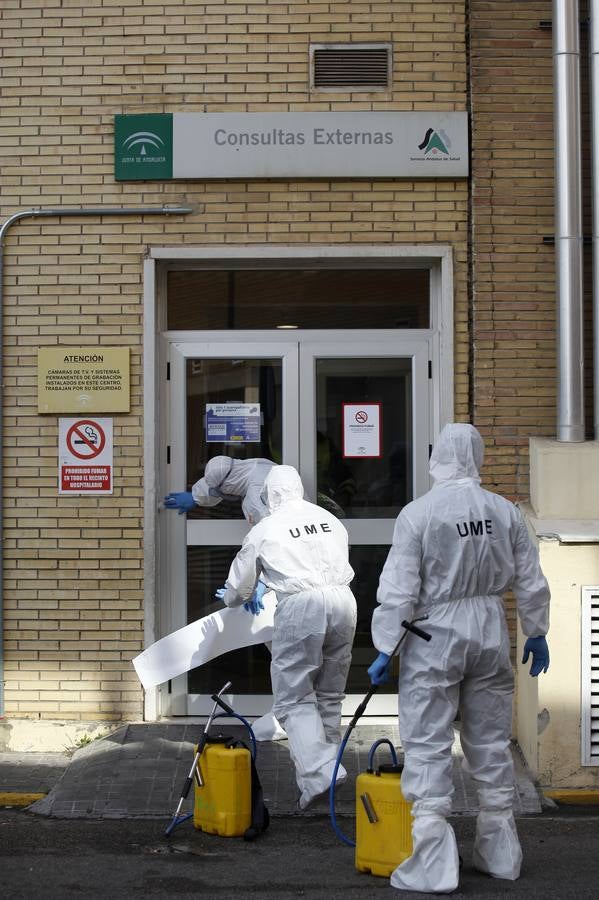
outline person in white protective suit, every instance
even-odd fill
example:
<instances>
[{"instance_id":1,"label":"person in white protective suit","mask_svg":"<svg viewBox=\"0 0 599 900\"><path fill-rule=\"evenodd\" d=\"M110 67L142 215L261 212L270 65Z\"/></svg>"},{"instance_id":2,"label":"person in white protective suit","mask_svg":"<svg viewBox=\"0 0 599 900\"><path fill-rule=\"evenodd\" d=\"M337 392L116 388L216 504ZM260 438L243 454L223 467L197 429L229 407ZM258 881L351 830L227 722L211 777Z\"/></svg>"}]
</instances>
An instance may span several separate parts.
<instances>
[{"instance_id":1,"label":"person in white protective suit","mask_svg":"<svg viewBox=\"0 0 599 900\"><path fill-rule=\"evenodd\" d=\"M205 467L204 474L192 487L191 492L174 492L165 497L165 508L178 509L180 514L191 510L196 506L211 507L220 503L223 499L231 501L240 499L243 515L250 525L256 525L268 512L262 496L265 478L270 470L276 465L273 461L263 458L240 460L222 455L218 455L209 460ZM287 736L271 711L254 721L252 727L257 740L281 740ZM262 590L260 586L251 606L252 611L261 607Z\"/></svg>"},{"instance_id":2,"label":"person in white protective suit","mask_svg":"<svg viewBox=\"0 0 599 900\"><path fill-rule=\"evenodd\" d=\"M303 500L303 487L297 471L289 466L277 466L269 472L264 485L265 500L270 513L249 532L229 571L224 599L227 606L239 606L252 596L259 579L277 594L278 601L274 617L271 671L275 715L286 731L300 794L298 805L303 810L317 797L329 789L340 742L341 707L351 660L351 651L356 625L356 602L349 585L355 575L349 563L348 533L339 519L321 507ZM337 781L345 780L347 772L340 766Z\"/></svg>"},{"instance_id":3,"label":"person in white protective suit","mask_svg":"<svg viewBox=\"0 0 599 900\"><path fill-rule=\"evenodd\" d=\"M211 458L206 465L203 476L192 487L191 492L172 492L165 499L165 508L176 509L181 513L193 510L195 506L211 507L220 503L223 499L230 500L240 499L244 516L251 526L255 524L268 512L261 496L265 478L272 467L276 464L270 460L262 458L240 460L222 455Z\"/></svg>"},{"instance_id":4,"label":"person in white protective suit","mask_svg":"<svg viewBox=\"0 0 599 900\"><path fill-rule=\"evenodd\" d=\"M522 856L513 814L514 777L510 743L514 682L502 595L510 588L515 591L521 627L527 638L523 663L532 652L531 676L548 669L549 655L545 636L549 625L549 588L520 511L509 501L480 487L479 472L483 462L484 445L479 432L469 424L450 424L443 429L430 459L430 472L435 484L428 493L404 507L396 522L392 546L381 575L372 622L373 644L380 653L368 671L373 683L382 683L388 675L389 658L401 634L401 621L428 615L424 628L433 636L429 643L407 636L400 657L399 700L400 738L406 756L401 789L413 806L413 855L392 872L391 885L399 889L426 892L450 892L458 886L459 858L454 832L446 819L451 810L453 721L460 710L461 740L466 767L477 783L479 806L473 855L474 867L494 877L513 880L519 877Z\"/></svg>"}]
</instances>

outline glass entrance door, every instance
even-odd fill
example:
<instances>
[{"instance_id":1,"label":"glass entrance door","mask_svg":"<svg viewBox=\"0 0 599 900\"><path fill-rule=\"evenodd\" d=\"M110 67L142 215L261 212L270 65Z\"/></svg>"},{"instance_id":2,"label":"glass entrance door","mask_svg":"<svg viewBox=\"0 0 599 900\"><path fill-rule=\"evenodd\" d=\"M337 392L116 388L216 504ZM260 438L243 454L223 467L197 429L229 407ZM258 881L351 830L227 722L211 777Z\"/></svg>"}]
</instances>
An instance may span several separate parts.
<instances>
[{"instance_id":1,"label":"glass entrance door","mask_svg":"<svg viewBox=\"0 0 599 900\"><path fill-rule=\"evenodd\" d=\"M300 460L302 479L309 497L340 515L349 533L350 563L356 574L351 586L358 604L358 620L343 712L352 715L370 684L366 670L375 656L369 631L379 578L391 542L394 522L402 507L428 488L428 352L426 340L400 343L396 339L384 340L379 336L376 341L332 341L326 344L308 341L300 344ZM397 686L390 684L379 689L369 703L368 714L395 715Z\"/></svg>"},{"instance_id":2,"label":"glass entrance door","mask_svg":"<svg viewBox=\"0 0 599 900\"><path fill-rule=\"evenodd\" d=\"M170 428L166 470L167 490L189 490L213 455L226 455L236 459L263 457L295 466L300 471L307 498L331 510L342 519L350 534L351 562L356 574L352 587L358 602L358 623L345 710L352 713L368 685L366 670L373 657L369 628L379 576L391 541L394 520L404 504L428 488L428 344L424 338L399 343L396 336L376 334L376 341L346 342L338 333L294 333L294 341L281 340L280 332L244 336L210 333L210 341L187 340L168 344L170 379L167 392ZM163 568L170 612L161 633L167 633L220 607L213 591L224 583L230 565L248 529L239 502L224 503L194 510L186 516L164 515L166 557ZM268 649L261 646L234 651L171 682L168 707L171 714L205 714L211 706L210 695L226 680L232 681L235 708L244 715L260 715L271 706ZM395 688L387 694L379 691L369 706L369 714L395 714ZM241 404L246 419L237 420L236 434L232 415ZM224 420L214 417L224 410Z\"/></svg>"}]
</instances>

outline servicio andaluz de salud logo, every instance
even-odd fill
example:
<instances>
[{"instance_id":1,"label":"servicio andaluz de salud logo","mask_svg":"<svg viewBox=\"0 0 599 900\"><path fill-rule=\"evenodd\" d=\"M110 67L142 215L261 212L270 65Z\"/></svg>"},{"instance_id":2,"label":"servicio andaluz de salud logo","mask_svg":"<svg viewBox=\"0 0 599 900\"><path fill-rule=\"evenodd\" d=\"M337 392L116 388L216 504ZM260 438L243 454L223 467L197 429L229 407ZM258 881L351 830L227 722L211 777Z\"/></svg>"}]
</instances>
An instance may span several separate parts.
<instances>
[{"instance_id":1,"label":"servicio andaluz de salud logo","mask_svg":"<svg viewBox=\"0 0 599 900\"><path fill-rule=\"evenodd\" d=\"M412 160L425 160L429 161L454 159L458 159L450 155L452 143L450 137L444 129L437 129L429 127L426 131L422 140L418 145L421 155L414 155L409 158Z\"/></svg>"}]
</instances>

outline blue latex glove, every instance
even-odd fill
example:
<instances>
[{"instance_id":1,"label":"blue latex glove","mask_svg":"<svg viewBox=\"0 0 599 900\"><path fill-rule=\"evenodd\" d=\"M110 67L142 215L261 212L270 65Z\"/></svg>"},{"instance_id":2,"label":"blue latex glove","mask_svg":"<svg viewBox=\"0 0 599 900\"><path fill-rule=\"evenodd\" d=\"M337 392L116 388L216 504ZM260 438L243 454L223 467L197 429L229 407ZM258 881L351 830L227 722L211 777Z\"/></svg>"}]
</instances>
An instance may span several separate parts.
<instances>
[{"instance_id":1,"label":"blue latex glove","mask_svg":"<svg viewBox=\"0 0 599 900\"><path fill-rule=\"evenodd\" d=\"M224 598L226 591L226 586L223 586L215 591L215 598L221 601L222 602L224 602Z\"/></svg>"},{"instance_id":2,"label":"blue latex glove","mask_svg":"<svg viewBox=\"0 0 599 900\"><path fill-rule=\"evenodd\" d=\"M378 685L386 683L390 678L389 668L390 656L384 653L380 652L374 661L368 669L368 674L373 685Z\"/></svg>"},{"instance_id":3,"label":"blue latex glove","mask_svg":"<svg viewBox=\"0 0 599 900\"><path fill-rule=\"evenodd\" d=\"M191 492L171 492L164 499L165 508L170 509L178 509L180 515L195 508L196 505Z\"/></svg>"},{"instance_id":4,"label":"blue latex glove","mask_svg":"<svg viewBox=\"0 0 599 900\"><path fill-rule=\"evenodd\" d=\"M544 636L527 637L524 648L522 663L525 664L532 652L532 661L530 670L530 674L533 678L537 676L542 672L548 672L550 658L548 646Z\"/></svg>"},{"instance_id":5,"label":"blue latex glove","mask_svg":"<svg viewBox=\"0 0 599 900\"><path fill-rule=\"evenodd\" d=\"M264 594L269 590L267 586L260 581L259 580L252 596L243 606L246 611L255 615L259 615L260 611L264 609L264 605L262 601Z\"/></svg>"}]
</instances>

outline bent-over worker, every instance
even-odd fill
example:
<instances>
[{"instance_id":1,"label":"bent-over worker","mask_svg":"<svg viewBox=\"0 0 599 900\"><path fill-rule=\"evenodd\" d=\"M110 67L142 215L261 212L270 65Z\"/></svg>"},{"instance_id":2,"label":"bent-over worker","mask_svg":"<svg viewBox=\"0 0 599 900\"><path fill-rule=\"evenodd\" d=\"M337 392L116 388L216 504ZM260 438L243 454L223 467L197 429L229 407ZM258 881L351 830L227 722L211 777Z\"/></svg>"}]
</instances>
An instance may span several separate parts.
<instances>
[{"instance_id":1,"label":"bent-over worker","mask_svg":"<svg viewBox=\"0 0 599 900\"><path fill-rule=\"evenodd\" d=\"M191 492L171 492L165 499L165 507L178 510L180 514L191 511L197 506L211 507L217 505L224 499L232 501L241 499L242 513L251 526L255 525L267 512L262 496L264 481L269 471L276 464L270 460L262 458L255 458L244 460L235 459L224 455L218 455L209 460L205 467L204 474L192 487Z\"/></svg>"},{"instance_id":2,"label":"bent-over worker","mask_svg":"<svg viewBox=\"0 0 599 900\"><path fill-rule=\"evenodd\" d=\"M243 515L251 526L257 524L268 512L262 496L266 476L276 464L270 460L263 458L255 458L244 460L234 459L224 455L218 455L209 460L205 467L204 474L192 487L191 492L172 492L165 499L165 507L169 509L177 509L180 514L193 510L196 506L205 507L217 506L222 500L234 501L240 499ZM252 727L257 741L285 739L286 734L271 711L254 721ZM246 605L247 611L255 614L263 605L264 586L260 584ZM216 595L221 600L221 591ZM266 647L271 650L270 643Z\"/></svg>"}]
</instances>

